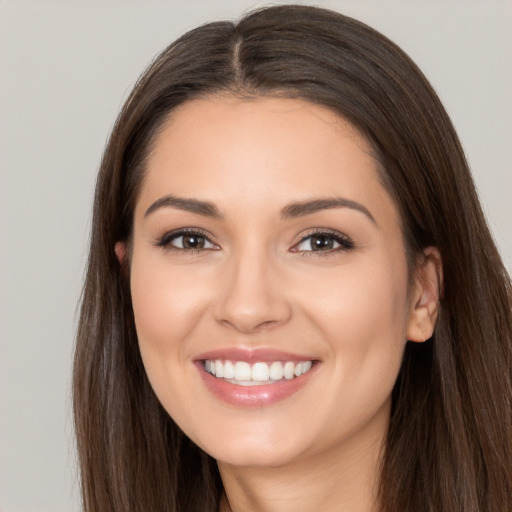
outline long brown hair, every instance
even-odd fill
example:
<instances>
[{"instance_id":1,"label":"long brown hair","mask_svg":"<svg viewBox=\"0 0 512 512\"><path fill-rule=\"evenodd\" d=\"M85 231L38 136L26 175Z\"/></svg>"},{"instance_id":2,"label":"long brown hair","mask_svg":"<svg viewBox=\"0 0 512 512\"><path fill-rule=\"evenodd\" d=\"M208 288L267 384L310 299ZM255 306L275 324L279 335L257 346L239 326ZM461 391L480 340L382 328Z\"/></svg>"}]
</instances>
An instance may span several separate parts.
<instances>
[{"instance_id":1,"label":"long brown hair","mask_svg":"<svg viewBox=\"0 0 512 512\"><path fill-rule=\"evenodd\" d=\"M85 511L90 512L210 511L217 509L222 487L215 461L187 439L157 401L146 376L137 345L128 282L128 269L120 267L113 250L116 241L130 239L135 201L155 135L173 108L193 98L224 92L246 97L269 95L299 98L330 108L353 123L371 143L381 163L383 179L401 212L405 244L410 257L432 244L441 251L444 270L444 287L440 315L433 337L424 344L407 344L399 377L394 389L390 427L381 469L380 508L387 512L438 511L497 512L512 510L512 428L511 424L512 338L512 295L510 282L485 221L460 143L439 99L415 64L392 42L364 24L334 12L318 8L292 5L271 7L250 13L238 22L214 22L190 31L162 52L141 77L119 115L103 157L95 197L90 253L82 300L74 369L74 409Z\"/></svg>"}]
</instances>

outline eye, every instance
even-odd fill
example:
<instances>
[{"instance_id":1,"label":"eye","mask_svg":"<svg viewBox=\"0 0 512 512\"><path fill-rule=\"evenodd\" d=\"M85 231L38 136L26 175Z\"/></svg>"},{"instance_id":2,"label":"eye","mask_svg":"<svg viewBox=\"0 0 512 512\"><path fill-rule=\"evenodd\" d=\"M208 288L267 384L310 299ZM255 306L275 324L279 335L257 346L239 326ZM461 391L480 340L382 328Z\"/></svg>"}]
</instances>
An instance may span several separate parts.
<instances>
[{"instance_id":1,"label":"eye","mask_svg":"<svg viewBox=\"0 0 512 512\"><path fill-rule=\"evenodd\" d=\"M218 249L218 246L213 243L204 233L193 230L181 230L167 233L158 240L156 244L158 246L173 250L196 251Z\"/></svg>"},{"instance_id":2,"label":"eye","mask_svg":"<svg viewBox=\"0 0 512 512\"><path fill-rule=\"evenodd\" d=\"M337 232L314 232L302 238L301 241L292 248L292 252L322 252L326 253L341 250L351 250L354 246L352 240L344 234Z\"/></svg>"}]
</instances>

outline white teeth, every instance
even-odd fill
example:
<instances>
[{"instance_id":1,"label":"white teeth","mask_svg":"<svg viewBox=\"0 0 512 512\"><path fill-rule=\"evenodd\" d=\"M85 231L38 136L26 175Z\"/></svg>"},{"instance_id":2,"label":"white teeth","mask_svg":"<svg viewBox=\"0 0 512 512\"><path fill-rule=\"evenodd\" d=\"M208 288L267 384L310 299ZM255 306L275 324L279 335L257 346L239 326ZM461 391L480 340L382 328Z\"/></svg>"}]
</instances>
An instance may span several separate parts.
<instances>
[{"instance_id":1,"label":"white teeth","mask_svg":"<svg viewBox=\"0 0 512 512\"><path fill-rule=\"evenodd\" d=\"M303 374L307 372L311 369L312 365L312 361L306 361L302 363L302 374Z\"/></svg>"},{"instance_id":2,"label":"white teeth","mask_svg":"<svg viewBox=\"0 0 512 512\"><path fill-rule=\"evenodd\" d=\"M233 378L238 381L247 381L251 380L251 367L248 362L237 361L234 366L235 373Z\"/></svg>"},{"instance_id":3,"label":"white teeth","mask_svg":"<svg viewBox=\"0 0 512 512\"><path fill-rule=\"evenodd\" d=\"M262 363L258 362L252 366L251 375L251 380L256 381L268 381L270 372L269 367L266 363Z\"/></svg>"},{"instance_id":4,"label":"white teeth","mask_svg":"<svg viewBox=\"0 0 512 512\"><path fill-rule=\"evenodd\" d=\"M283 378L284 374L284 370L283 365L279 362L273 362L270 367L270 379L273 380L280 380Z\"/></svg>"},{"instance_id":5,"label":"white teeth","mask_svg":"<svg viewBox=\"0 0 512 512\"><path fill-rule=\"evenodd\" d=\"M284 377L289 380L293 378L294 376L294 372L295 366L293 362L286 362L284 366Z\"/></svg>"},{"instance_id":6,"label":"white teeth","mask_svg":"<svg viewBox=\"0 0 512 512\"><path fill-rule=\"evenodd\" d=\"M257 362L251 365L244 361L205 360L204 365L205 371L213 375L218 378L223 378L241 385L253 385L256 383L276 383L284 378L290 380L307 372L312 368L312 361L304 361L296 363L291 361L283 363L279 361L275 361L271 363Z\"/></svg>"},{"instance_id":7,"label":"white teeth","mask_svg":"<svg viewBox=\"0 0 512 512\"><path fill-rule=\"evenodd\" d=\"M233 379L235 376L235 369L233 363L230 361L225 361L224 366L224 378L229 379Z\"/></svg>"}]
</instances>

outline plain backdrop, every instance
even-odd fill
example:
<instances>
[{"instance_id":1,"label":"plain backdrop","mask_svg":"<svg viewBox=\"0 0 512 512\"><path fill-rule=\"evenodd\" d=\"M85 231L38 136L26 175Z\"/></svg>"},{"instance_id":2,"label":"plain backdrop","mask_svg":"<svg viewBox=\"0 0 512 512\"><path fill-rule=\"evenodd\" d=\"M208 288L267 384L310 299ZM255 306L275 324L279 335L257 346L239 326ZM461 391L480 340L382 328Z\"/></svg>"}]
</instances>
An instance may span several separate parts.
<instances>
[{"instance_id":1,"label":"plain backdrop","mask_svg":"<svg viewBox=\"0 0 512 512\"><path fill-rule=\"evenodd\" d=\"M236 18L249 8L269 3L239 0L140 1L54 1L0 0L0 512L59 512L79 510L79 492L71 419L70 379L77 304L84 269L94 182L103 146L120 107L137 77L154 55L184 31L213 19ZM491 226L509 270L512 266L512 6L510 0L395 1L334 0L308 3L322 5L356 17L381 31L405 49L424 71L445 104L462 140Z\"/></svg>"}]
</instances>

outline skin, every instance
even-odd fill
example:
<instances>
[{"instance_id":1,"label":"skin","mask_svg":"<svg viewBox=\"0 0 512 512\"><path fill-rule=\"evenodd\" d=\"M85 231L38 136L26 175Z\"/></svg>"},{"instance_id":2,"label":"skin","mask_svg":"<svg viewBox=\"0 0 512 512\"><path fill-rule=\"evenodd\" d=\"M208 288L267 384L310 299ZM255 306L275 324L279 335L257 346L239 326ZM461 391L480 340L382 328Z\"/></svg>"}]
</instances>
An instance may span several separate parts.
<instances>
[{"instance_id":1,"label":"skin","mask_svg":"<svg viewBox=\"0 0 512 512\"><path fill-rule=\"evenodd\" d=\"M411 286L399 218L395 204L379 180L378 167L368 143L351 125L329 110L297 99L265 98L242 100L226 95L188 102L174 111L155 141L136 206L130 255L122 242L115 246L120 261L129 256L132 299L141 353L150 382L161 403L186 434L217 460L225 488L221 511L373 511L379 460L389 422L390 398L407 340L422 341L430 337L436 320L441 271L439 253L431 247L418 259L418 268ZM306 385L293 395L268 407L242 408L222 401L207 390L194 361L201 352L232 347L280 349L318 361ZM339 196L361 205L368 213L352 207L329 208L296 217L282 217L282 209L292 203ZM170 206L148 207L168 195L212 202L222 219ZM180 228L198 228L208 236L203 250L180 249L178 237L161 247L164 234ZM352 249L335 245L324 251L312 251L306 236L317 228L341 233L352 241Z\"/></svg>"}]
</instances>

